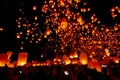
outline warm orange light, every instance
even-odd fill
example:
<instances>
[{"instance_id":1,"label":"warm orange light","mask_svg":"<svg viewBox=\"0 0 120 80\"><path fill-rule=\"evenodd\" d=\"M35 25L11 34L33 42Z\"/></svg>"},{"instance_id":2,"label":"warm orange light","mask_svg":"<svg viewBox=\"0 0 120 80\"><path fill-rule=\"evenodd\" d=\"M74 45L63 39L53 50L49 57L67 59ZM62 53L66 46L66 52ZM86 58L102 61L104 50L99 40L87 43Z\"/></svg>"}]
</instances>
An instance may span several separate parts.
<instances>
[{"instance_id":1,"label":"warm orange light","mask_svg":"<svg viewBox=\"0 0 120 80\"><path fill-rule=\"evenodd\" d=\"M33 10L36 10L37 8L37 6L35 4L33 7Z\"/></svg>"},{"instance_id":2,"label":"warm orange light","mask_svg":"<svg viewBox=\"0 0 120 80\"><path fill-rule=\"evenodd\" d=\"M115 63L119 63L119 59L120 60L117 56L112 58Z\"/></svg>"},{"instance_id":3,"label":"warm orange light","mask_svg":"<svg viewBox=\"0 0 120 80\"><path fill-rule=\"evenodd\" d=\"M114 6L112 9L111 7L111 12L114 12L115 10Z\"/></svg>"},{"instance_id":4,"label":"warm orange light","mask_svg":"<svg viewBox=\"0 0 120 80\"><path fill-rule=\"evenodd\" d=\"M8 55L6 54L0 54L0 65L1 67L5 66L6 63L7 65L8 59Z\"/></svg>"},{"instance_id":5,"label":"warm orange light","mask_svg":"<svg viewBox=\"0 0 120 80\"><path fill-rule=\"evenodd\" d=\"M102 69L97 59L96 58L92 58L92 61L89 61L88 66L90 68L95 69L99 72L103 71L102 70Z\"/></svg>"},{"instance_id":6,"label":"warm orange light","mask_svg":"<svg viewBox=\"0 0 120 80\"><path fill-rule=\"evenodd\" d=\"M62 29L66 29L66 28L68 25L67 21L65 17L64 17L60 19L60 26L58 26Z\"/></svg>"},{"instance_id":7,"label":"warm orange light","mask_svg":"<svg viewBox=\"0 0 120 80\"><path fill-rule=\"evenodd\" d=\"M0 31L3 31L3 28L0 28Z\"/></svg>"},{"instance_id":8,"label":"warm orange light","mask_svg":"<svg viewBox=\"0 0 120 80\"><path fill-rule=\"evenodd\" d=\"M74 58L78 58L78 53L76 52L74 52Z\"/></svg>"},{"instance_id":9,"label":"warm orange light","mask_svg":"<svg viewBox=\"0 0 120 80\"><path fill-rule=\"evenodd\" d=\"M66 65L70 64L71 62L71 60L65 55L63 55L62 60L63 61L64 61Z\"/></svg>"},{"instance_id":10,"label":"warm orange light","mask_svg":"<svg viewBox=\"0 0 120 80\"><path fill-rule=\"evenodd\" d=\"M115 31L119 29L118 26L114 26L114 29Z\"/></svg>"},{"instance_id":11,"label":"warm orange light","mask_svg":"<svg viewBox=\"0 0 120 80\"><path fill-rule=\"evenodd\" d=\"M117 9L118 13L120 13L120 7Z\"/></svg>"},{"instance_id":12,"label":"warm orange light","mask_svg":"<svg viewBox=\"0 0 120 80\"><path fill-rule=\"evenodd\" d=\"M34 19L37 20L38 18L38 16L35 16Z\"/></svg>"},{"instance_id":13,"label":"warm orange light","mask_svg":"<svg viewBox=\"0 0 120 80\"><path fill-rule=\"evenodd\" d=\"M73 0L77 3L81 2L81 0Z\"/></svg>"},{"instance_id":14,"label":"warm orange light","mask_svg":"<svg viewBox=\"0 0 120 80\"><path fill-rule=\"evenodd\" d=\"M82 16L78 16L77 20L80 24L82 21Z\"/></svg>"},{"instance_id":15,"label":"warm orange light","mask_svg":"<svg viewBox=\"0 0 120 80\"><path fill-rule=\"evenodd\" d=\"M22 52L18 54L18 61L17 65L20 66L22 66L26 64L27 63L28 53L26 52Z\"/></svg>"},{"instance_id":16,"label":"warm orange light","mask_svg":"<svg viewBox=\"0 0 120 80\"><path fill-rule=\"evenodd\" d=\"M69 58L72 58L70 59L74 58L74 55L71 51Z\"/></svg>"},{"instance_id":17,"label":"warm orange light","mask_svg":"<svg viewBox=\"0 0 120 80\"><path fill-rule=\"evenodd\" d=\"M19 39L20 38L20 34L17 34L16 38Z\"/></svg>"},{"instance_id":18,"label":"warm orange light","mask_svg":"<svg viewBox=\"0 0 120 80\"><path fill-rule=\"evenodd\" d=\"M46 35L50 35L51 31L50 29L47 29L45 33Z\"/></svg>"},{"instance_id":19,"label":"warm orange light","mask_svg":"<svg viewBox=\"0 0 120 80\"><path fill-rule=\"evenodd\" d=\"M47 35L45 33L44 38L47 38Z\"/></svg>"},{"instance_id":20,"label":"warm orange light","mask_svg":"<svg viewBox=\"0 0 120 80\"><path fill-rule=\"evenodd\" d=\"M83 65L87 65L88 63L88 59L87 54L83 53L81 53L79 59L80 57L80 63Z\"/></svg>"},{"instance_id":21,"label":"warm orange light","mask_svg":"<svg viewBox=\"0 0 120 80\"><path fill-rule=\"evenodd\" d=\"M110 56L110 53L108 49L106 47L105 52L107 56Z\"/></svg>"}]
</instances>

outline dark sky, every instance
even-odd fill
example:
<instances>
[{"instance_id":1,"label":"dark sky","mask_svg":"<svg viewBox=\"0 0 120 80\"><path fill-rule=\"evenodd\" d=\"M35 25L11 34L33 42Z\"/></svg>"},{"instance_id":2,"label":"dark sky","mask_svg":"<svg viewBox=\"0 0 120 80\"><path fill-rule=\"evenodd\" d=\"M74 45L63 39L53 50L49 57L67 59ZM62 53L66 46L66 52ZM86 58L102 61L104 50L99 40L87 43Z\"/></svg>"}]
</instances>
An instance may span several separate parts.
<instances>
[{"instance_id":1,"label":"dark sky","mask_svg":"<svg viewBox=\"0 0 120 80\"><path fill-rule=\"evenodd\" d=\"M15 22L15 3L14 3L9 0L7 1L8 0L3 0L1 1L0 2L0 27L3 27L4 28L3 32L0 32L0 52L4 52L8 50L13 50L13 49L15 45L15 32L16 34L15 29L16 29Z\"/></svg>"},{"instance_id":2,"label":"dark sky","mask_svg":"<svg viewBox=\"0 0 120 80\"><path fill-rule=\"evenodd\" d=\"M17 26L15 21L18 14L17 15L16 11L18 7L18 4L21 4L22 3L26 5L27 6L26 8L33 4L36 4L37 2L37 1L41 3L43 2L40 2L44 0L18 0L14 1L10 0L0 0L0 27L2 27L5 29L1 32L0 33L0 53L4 53L9 50L13 51L16 55L17 54L16 51L17 53L18 44L16 38L16 32ZM114 20L113 22L110 12L110 8L115 5L116 5L120 6L120 0L85 0L89 2L89 4L93 10L97 15L98 17L102 22L103 23L109 25L113 25L111 24L115 22ZM120 16L116 21L120 23L119 20L120 22Z\"/></svg>"}]
</instances>

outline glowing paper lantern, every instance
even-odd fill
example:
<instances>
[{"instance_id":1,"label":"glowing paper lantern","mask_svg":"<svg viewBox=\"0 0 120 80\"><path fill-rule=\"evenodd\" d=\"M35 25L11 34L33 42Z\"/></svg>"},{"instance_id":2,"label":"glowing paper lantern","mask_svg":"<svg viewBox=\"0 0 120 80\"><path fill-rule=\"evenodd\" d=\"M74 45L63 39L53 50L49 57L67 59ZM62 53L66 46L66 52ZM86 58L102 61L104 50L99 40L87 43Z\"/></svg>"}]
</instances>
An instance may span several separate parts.
<instances>
[{"instance_id":1,"label":"glowing paper lantern","mask_svg":"<svg viewBox=\"0 0 120 80\"><path fill-rule=\"evenodd\" d=\"M3 31L3 28L0 28L0 31Z\"/></svg>"},{"instance_id":2,"label":"glowing paper lantern","mask_svg":"<svg viewBox=\"0 0 120 80\"><path fill-rule=\"evenodd\" d=\"M120 60L117 56L112 58L113 60L116 64L119 63L119 59Z\"/></svg>"},{"instance_id":3,"label":"glowing paper lantern","mask_svg":"<svg viewBox=\"0 0 120 80\"><path fill-rule=\"evenodd\" d=\"M8 59L8 55L6 54L0 54L0 65L1 67L5 66L6 63L7 65Z\"/></svg>"},{"instance_id":4,"label":"glowing paper lantern","mask_svg":"<svg viewBox=\"0 0 120 80\"><path fill-rule=\"evenodd\" d=\"M18 40L20 38L20 34L17 34L16 37Z\"/></svg>"},{"instance_id":5,"label":"glowing paper lantern","mask_svg":"<svg viewBox=\"0 0 120 80\"><path fill-rule=\"evenodd\" d=\"M89 69L90 68L95 69L99 72L103 71L102 70L102 69L97 59L96 58L92 58L92 62L91 60L88 64Z\"/></svg>"},{"instance_id":6,"label":"glowing paper lantern","mask_svg":"<svg viewBox=\"0 0 120 80\"><path fill-rule=\"evenodd\" d=\"M36 10L37 8L37 6L35 4L33 7L33 10Z\"/></svg>"},{"instance_id":7,"label":"glowing paper lantern","mask_svg":"<svg viewBox=\"0 0 120 80\"><path fill-rule=\"evenodd\" d=\"M115 31L119 29L118 26L114 26L114 29Z\"/></svg>"},{"instance_id":8,"label":"glowing paper lantern","mask_svg":"<svg viewBox=\"0 0 120 80\"><path fill-rule=\"evenodd\" d=\"M111 12L114 12L115 10L114 6L112 9L111 7Z\"/></svg>"},{"instance_id":9,"label":"glowing paper lantern","mask_svg":"<svg viewBox=\"0 0 120 80\"><path fill-rule=\"evenodd\" d=\"M77 20L80 24L82 21L82 16L78 16Z\"/></svg>"},{"instance_id":10,"label":"glowing paper lantern","mask_svg":"<svg viewBox=\"0 0 120 80\"><path fill-rule=\"evenodd\" d=\"M118 10L118 13L120 13L120 7L116 10Z\"/></svg>"},{"instance_id":11,"label":"glowing paper lantern","mask_svg":"<svg viewBox=\"0 0 120 80\"><path fill-rule=\"evenodd\" d=\"M17 65L20 66L22 66L26 64L27 63L28 53L26 52L22 52L18 54L18 61Z\"/></svg>"},{"instance_id":12,"label":"glowing paper lantern","mask_svg":"<svg viewBox=\"0 0 120 80\"><path fill-rule=\"evenodd\" d=\"M60 26L58 26L62 29L66 29L67 25L68 25L67 21L65 17L64 17L60 19Z\"/></svg>"},{"instance_id":13,"label":"glowing paper lantern","mask_svg":"<svg viewBox=\"0 0 120 80\"><path fill-rule=\"evenodd\" d=\"M71 64L77 64L78 62L78 60L76 59L72 59L71 62Z\"/></svg>"},{"instance_id":14,"label":"glowing paper lantern","mask_svg":"<svg viewBox=\"0 0 120 80\"><path fill-rule=\"evenodd\" d=\"M69 58L73 59L74 58L74 54L71 52L69 56Z\"/></svg>"},{"instance_id":15,"label":"glowing paper lantern","mask_svg":"<svg viewBox=\"0 0 120 80\"><path fill-rule=\"evenodd\" d=\"M101 67L99 63L97 62L93 62L93 65L95 69L99 72L101 72Z\"/></svg>"},{"instance_id":16,"label":"glowing paper lantern","mask_svg":"<svg viewBox=\"0 0 120 80\"><path fill-rule=\"evenodd\" d=\"M109 48L108 50L106 47L105 52L107 56L110 56Z\"/></svg>"},{"instance_id":17,"label":"glowing paper lantern","mask_svg":"<svg viewBox=\"0 0 120 80\"><path fill-rule=\"evenodd\" d=\"M88 63L88 59L87 54L83 53L81 53L79 59L80 57L80 63L83 65L87 65Z\"/></svg>"},{"instance_id":18,"label":"glowing paper lantern","mask_svg":"<svg viewBox=\"0 0 120 80\"><path fill-rule=\"evenodd\" d=\"M67 65L71 63L71 60L65 55L63 55L62 59L65 63Z\"/></svg>"},{"instance_id":19,"label":"glowing paper lantern","mask_svg":"<svg viewBox=\"0 0 120 80\"><path fill-rule=\"evenodd\" d=\"M74 52L74 58L78 58L78 53L76 52Z\"/></svg>"},{"instance_id":20,"label":"glowing paper lantern","mask_svg":"<svg viewBox=\"0 0 120 80\"><path fill-rule=\"evenodd\" d=\"M50 35L51 31L50 29L46 29L46 30L45 34L48 35Z\"/></svg>"},{"instance_id":21,"label":"glowing paper lantern","mask_svg":"<svg viewBox=\"0 0 120 80\"><path fill-rule=\"evenodd\" d=\"M34 19L37 20L38 18L38 16L35 16Z\"/></svg>"}]
</instances>

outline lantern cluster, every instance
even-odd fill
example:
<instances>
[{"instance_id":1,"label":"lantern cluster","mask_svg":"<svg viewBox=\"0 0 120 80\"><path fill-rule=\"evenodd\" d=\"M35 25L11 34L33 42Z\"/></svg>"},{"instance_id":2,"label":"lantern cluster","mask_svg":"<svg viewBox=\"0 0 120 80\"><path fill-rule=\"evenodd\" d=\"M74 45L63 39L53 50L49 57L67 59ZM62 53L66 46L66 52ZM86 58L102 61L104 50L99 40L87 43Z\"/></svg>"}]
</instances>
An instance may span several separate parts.
<instances>
[{"instance_id":1,"label":"lantern cluster","mask_svg":"<svg viewBox=\"0 0 120 80\"><path fill-rule=\"evenodd\" d=\"M120 24L116 23L111 26L107 26L106 24L102 24L98 17L97 16L95 12L94 14L91 8L90 9L89 3L83 0L48 0L44 0L44 4L40 7L37 5L32 5L30 8L31 12L32 11L31 15L27 15L27 12L25 12L24 8L19 9L18 11L20 14L16 20L17 25L18 29L17 32L16 37L20 43L20 49L24 49L25 44L32 44L39 45L40 48L42 48L41 44L45 45L44 48L44 52L48 53L50 50L53 54L54 53L62 55L66 54L71 55L71 52L78 52L69 57L73 58L78 57L78 53L82 52L80 51L86 52L84 53L88 55L88 58L97 58L98 60L102 59L106 59L106 57L111 56L120 56L120 31L119 33L120 28ZM112 17L118 17L115 13L117 10L117 14L120 13L120 10L118 6L112 8L110 12L112 15ZM81 64L86 64L88 63L83 61L85 60L82 60ZM71 62L65 56L65 59L67 59L67 63Z\"/></svg>"}]
</instances>

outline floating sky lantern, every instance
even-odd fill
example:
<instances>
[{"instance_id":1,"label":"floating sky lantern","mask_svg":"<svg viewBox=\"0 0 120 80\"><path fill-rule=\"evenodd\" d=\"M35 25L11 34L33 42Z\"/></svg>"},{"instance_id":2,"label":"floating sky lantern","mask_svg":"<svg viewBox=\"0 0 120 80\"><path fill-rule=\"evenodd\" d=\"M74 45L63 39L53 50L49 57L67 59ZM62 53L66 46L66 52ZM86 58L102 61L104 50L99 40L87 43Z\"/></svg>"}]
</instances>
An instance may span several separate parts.
<instances>
[{"instance_id":1,"label":"floating sky lantern","mask_svg":"<svg viewBox=\"0 0 120 80\"><path fill-rule=\"evenodd\" d=\"M8 55L6 54L0 54L0 65L1 67L5 66L6 63L7 65L8 59Z\"/></svg>"},{"instance_id":2,"label":"floating sky lantern","mask_svg":"<svg viewBox=\"0 0 120 80\"><path fill-rule=\"evenodd\" d=\"M67 29L66 28L68 25L67 21L65 17L64 17L60 19L60 24L59 28L63 29Z\"/></svg>"},{"instance_id":3,"label":"floating sky lantern","mask_svg":"<svg viewBox=\"0 0 120 80\"><path fill-rule=\"evenodd\" d=\"M35 4L33 7L33 10L36 10L37 8L37 6Z\"/></svg>"},{"instance_id":4,"label":"floating sky lantern","mask_svg":"<svg viewBox=\"0 0 120 80\"><path fill-rule=\"evenodd\" d=\"M87 65L88 63L88 59L87 54L83 53L80 53L80 58L79 56L80 60L80 63L83 65Z\"/></svg>"},{"instance_id":5,"label":"floating sky lantern","mask_svg":"<svg viewBox=\"0 0 120 80\"><path fill-rule=\"evenodd\" d=\"M46 29L46 30L45 34L48 35L50 35L51 31L50 29Z\"/></svg>"},{"instance_id":6,"label":"floating sky lantern","mask_svg":"<svg viewBox=\"0 0 120 80\"><path fill-rule=\"evenodd\" d=\"M109 49L106 48L105 50L106 56L110 56L110 54Z\"/></svg>"},{"instance_id":7,"label":"floating sky lantern","mask_svg":"<svg viewBox=\"0 0 120 80\"><path fill-rule=\"evenodd\" d=\"M26 52L22 52L18 54L18 61L17 65L20 66L22 66L26 64L27 63L28 53Z\"/></svg>"},{"instance_id":8,"label":"floating sky lantern","mask_svg":"<svg viewBox=\"0 0 120 80\"><path fill-rule=\"evenodd\" d=\"M48 38L46 37L51 34L51 30L50 29L46 29L46 31L44 35L44 38Z\"/></svg>"},{"instance_id":9,"label":"floating sky lantern","mask_svg":"<svg viewBox=\"0 0 120 80\"><path fill-rule=\"evenodd\" d=\"M34 19L37 20L38 18L38 16L35 16Z\"/></svg>"},{"instance_id":10,"label":"floating sky lantern","mask_svg":"<svg viewBox=\"0 0 120 80\"><path fill-rule=\"evenodd\" d=\"M118 26L114 26L114 29L115 31L119 29Z\"/></svg>"},{"instance_id":11,"label":"floating sky lantern","mask_svg":"<svg viewBox=\"0 0 120 80\"><path fill-rule=\"evenodd\" d=\"M80 14L77 18L77 20L81 25L83 21L82 19L82 16Z\"/></svg>"},{"instance_id":12,"label":"floating sky lantern","mask_svg":"<svg viewBox=\"0 0 120 80\"><path fill-rule=\"evenodd\" d=\"M118 13L120 13L120 7L117 9Z\"/></svg>"},{"instance_id":13,"label":"floating sky lantern","mask_svg":"<svg viewBox=\"0 0 120 80\"><path fill-rule=\"evenodd\" d=\"M3 31L3 28L0 28L0 31Z\"/></svg>"},{"instance_id":14,"label":"floating sky lantern","mask_svg":"<svg viewBox=\"0 0 120 80\"><path fill-rule=\"evenodd\" d=\"M72 51L69 56L69 58L73 59L74 57L74 55Z\"/></svg>"},{"instance_id":15,"label":"floating sky lantern","mask_svg":"<svg viewBox=\"0 0 120 80\"><path fill-rule=\"evenodd\" d=\"M100 65L98 60L96 58L92 58L92 59L93 60L89 61L88 66L90 68L95 69L99 72L103 71L102 70L101 65Z\"/></svg>"},{"instance_id":16,"label":"floating sky lantern","mask_svg":"<svg viewBox=\"0 0 120 80\"><path fill-rule=\"evenodd\" d=\"M65 64L66 65L70 64L71 62L71 60L65 55L63 55L62 60Z\"/></svg>"},{"instance_id":17,"label":"floating sky lantern","mask_svg":"<svg viewBox=\"0 0 120 80\"><path fill-rule=\"evenodd\" d=\"M74 52L74 58L78 58L78 53L76 52Z\"/></svg>"},{"instance_id":18,"label":"floating sky lantern","mask_svg":"<svg viewBox=\"0 0 120 80\"><path fill-rule=\"evenodd\" d=\"M20 38L20 34L17 34L16 37L18 40Z\"/></svg>"},{"instance_id":19,"label":"floating sky lantern","mask_svg":"<svg viewBox=\"0 0 120 80\"><path fill-rule=\"evenodd\" d=\"M115 64L119 63L119 59L120 60L118 56L116 56L111 59L115 62L113 63L117 63Z\"/></svg>"}]
</instances>

